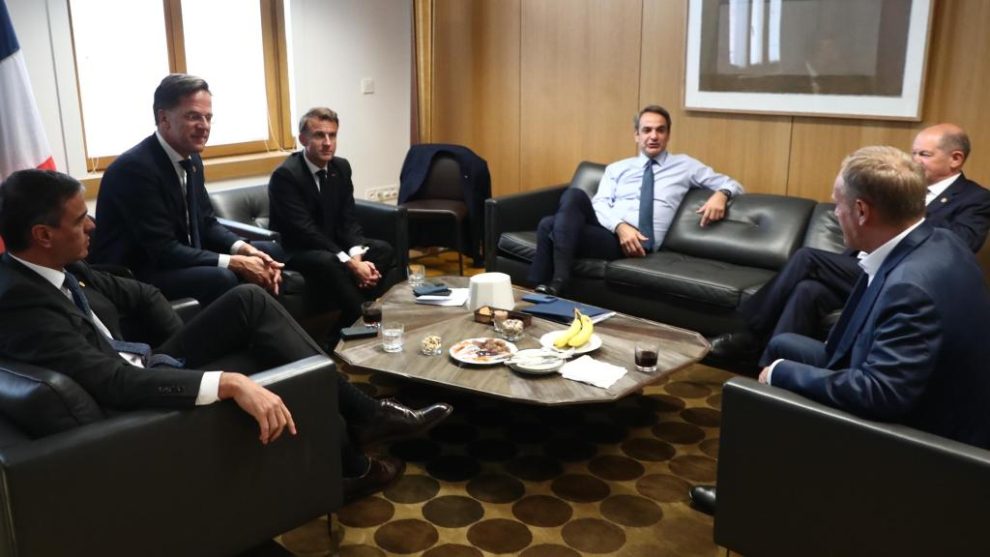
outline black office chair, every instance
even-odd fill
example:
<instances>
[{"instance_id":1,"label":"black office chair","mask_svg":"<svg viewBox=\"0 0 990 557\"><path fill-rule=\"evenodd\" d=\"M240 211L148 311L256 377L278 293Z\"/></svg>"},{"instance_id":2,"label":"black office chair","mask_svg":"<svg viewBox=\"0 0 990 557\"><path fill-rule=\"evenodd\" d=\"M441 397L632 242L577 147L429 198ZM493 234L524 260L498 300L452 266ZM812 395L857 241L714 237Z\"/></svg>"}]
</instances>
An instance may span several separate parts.
<instances>
[{"instance_id":1,"label":"black office chair","mask_svg":"<svg viewBox=\"0 0 990 557\"><path fill-rule=\"evenodd\" d=\"M452 236L454 240L454 247L458 253L459 274L463 276L463 254L466 248L465 236L469 211L464 195L460 164L452 154L440 152L434 157L423 184L410 199L399 205L406 208L410 225L410 245L419 247L424 246L447 246ZM451 226L439 228L432 224L448 220Z\"/></svg>"}]
</instances>

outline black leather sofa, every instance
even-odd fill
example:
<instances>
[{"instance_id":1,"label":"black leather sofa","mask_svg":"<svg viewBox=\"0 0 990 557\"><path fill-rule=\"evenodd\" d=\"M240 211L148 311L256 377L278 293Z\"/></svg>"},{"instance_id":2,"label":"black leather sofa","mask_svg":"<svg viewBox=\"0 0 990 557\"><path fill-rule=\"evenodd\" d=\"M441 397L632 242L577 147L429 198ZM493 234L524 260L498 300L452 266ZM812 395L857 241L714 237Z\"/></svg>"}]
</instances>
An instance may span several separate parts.
<instances>
[{"instance_id":1,"label":"black leather sofa","mask_svg":"<svg viewBox=\"0 0 990 557\"><path fill-rule=\"evenodd\" d=\"M660 250L646 257L614 260L578 259L566 297L633 315L713 335L743 329L744 323L736 310L740 303L771 279L798 248L808 246L834 251L842 250L841 232L832 212L834 205L802 198L763 194L744 194L731 201L726 219L702 228L696 211L712 193L707 189L688 191ZM568 187L580 188L592 196L596 191L605 167L601 164L581 162L570 183L486 200L485 269L509 274L514 284L528 285L526 275L536 249L536 228L540 219L555 212L562 192Z\"/></svg>"},{"instance_id":2,"label":"black leather sofa","mask_svg":"<svg viewBox=\"0 0 990 557\"><path fill-rule=\"evenodd\" d=\"M717 505L714 528L715 543L746 556L850 556L905 555L914 556L987 554L984 536L990 504L990 452L903 426L869 421L811 401L795 393L763 385L749 378L733 378L724 385L717 476Z\"/></svg>"},{"instance_id":3,"label":"black leather sofa","mask_svg":"<svg viewBox=\"0 0 990 557\"><path fill-rule=\"evenodd\" d=\"M333 362L321 355L256 374L253 378L279 395L291 410L300 433L264 446L259 442L257 424L230 400L191 410L150 410L111 412L99 407L74 381L57 372L7 360L0 363L0 555L34 557L73 555L126 556L212 556L237 554L333 510L341 505L340 430Z\"/></svg>"}]
</instances>

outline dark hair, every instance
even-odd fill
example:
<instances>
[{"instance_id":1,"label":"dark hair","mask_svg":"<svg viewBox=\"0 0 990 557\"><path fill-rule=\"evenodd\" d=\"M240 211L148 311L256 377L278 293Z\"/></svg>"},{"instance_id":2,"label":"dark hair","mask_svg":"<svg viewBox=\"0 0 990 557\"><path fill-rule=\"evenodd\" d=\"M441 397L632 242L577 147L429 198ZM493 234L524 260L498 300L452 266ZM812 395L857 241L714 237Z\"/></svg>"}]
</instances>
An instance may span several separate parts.
<instances>
[{"instance_id":1,"label":"dark hair","mask_svg":"<svg viewBox=\"0 0 990 557\"><path fill-rule=\"evenodd\" d=\"M886 146L872 146L861 148L843 160L841 173L846 201L851 204L855 199L862 199L870 203L884 219L891 223L906 223L924 215L927 185L921 165L913 161L910 155L894 147Z\"/></svg>"},{"instance_id":2,"label":"dark hair","mask_svg":"<svg viewBox=\"0 0 990 557\"><path fill-rule=\"evenodd\" d=\"M334 111L325 107L315 107L306 112L300 119L298 124L299 134L301 135L308 132L308 121L311 119L316 119L322 121L333 122L339 126L339 115Z\"/></svg>"},{"instance_id":3,"label":"dark hair","mask_svg":"<svg viewBox=\"0 0 990 557\"><path fill-rule=\"evenodd\" d=\"M639 112L634 118L634 130L638 132L641 118L644 113L653 113L661 115L665 118L667 125L667 130L669 133L672 128L672 121L669 112L664 108L658 105L647 105L639 111Z\"/></svg>"},{"instance_id":4,"label":"dark hair","mask_svg":"<svg viewBox=\"0 0 990 557\"><path fill-rule=\"evenodd\" d=\"M164 77L154 92L153 109L156 127L158 123L158 110L167 110L178 106L184 97L198 91L205 91L212 94L206 81L198 77L186 74L174 73Z\"/></svg>"},{"instance_id":5,"label":"dark hair","mask_svg":"<svg viewBox=\"0 0 990 557\"><path fill-rule=\"evenodd\" d=\"M39 224L57 227L63 215L65 203L85 188L81 183L67 174L48 170L29 169L13 172L0 186L0 233L8 249L14 253L30 248L32 227Z\"/></svg>"}]
</instances>

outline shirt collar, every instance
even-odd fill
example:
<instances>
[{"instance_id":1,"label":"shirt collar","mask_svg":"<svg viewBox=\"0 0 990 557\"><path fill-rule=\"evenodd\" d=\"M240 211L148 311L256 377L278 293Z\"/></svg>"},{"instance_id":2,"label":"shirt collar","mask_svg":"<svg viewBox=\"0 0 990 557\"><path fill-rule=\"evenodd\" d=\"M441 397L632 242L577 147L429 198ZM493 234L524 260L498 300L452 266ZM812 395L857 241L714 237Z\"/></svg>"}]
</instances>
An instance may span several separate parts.
<instances>
[{"instance_id":1,"label":"shirt collar","mask_svg":"<svg viewBox=\"0 0 990 557\"><path fill-rule=\"evenodd\" d=\"M928 186L928 196L933 200L942 194L962 173L958 173Z\"/></svg>"},{"instance_id":2,"label":"shirt collar","mask_svg":"<svg viewBox=\"0 0 990 557\"><path fill-rule=\"evenodd\" d=\"M882 245L860 259L859 265L868 276L868 284L872 282L876 274L886 259L893 250L907 235L921 224L926 219L922 218Z\"/></svg>"},{"instance_id":3,"label":"shirt collar","mask_svg":"<svg viewBox=\"0 0 990 557\"><path fill-rule=\"evenodd\" d=\"M179 154L162 136L158 130L156 130L155 134L160 144L165 151L171 161L172 161L174 166L178 166L178 162L187 158Z\"/></svg>"},{"instance_id":4,"label":"shirt collar","mask_svg":"<svg viewBox=\"0 0 990 557\"><path fill-rule=\"evenodd\" d=\"M33 271L40 275L57 288L61 290L65 279L65 271L54 269L29 262L14 255L10 254L11 257Z\"/></svg>"},{"instance_id":5,"label":"shirt collar","mask_svg":"<svg viewBox=\"0 0 990 557\"><path fill-rule=\"evenodd\" d=\"M326 168L322 168L314 165L303 152L302 157L308 168L311 175L315 175L319 170L327 170Z\"/></svg>"},{"instance_id":6,"label":"shirt collar","mask_svg":"<svg viewBox=\"0 0 990 557\"><path fill-rule=\"evenodd\" d=\"M665 150L652 159L656 161L658 167L662 167L668 156L669 152ZM637 165L645 167L648 157L640 151L637 157Z\"/></svg>"}]
</instances>

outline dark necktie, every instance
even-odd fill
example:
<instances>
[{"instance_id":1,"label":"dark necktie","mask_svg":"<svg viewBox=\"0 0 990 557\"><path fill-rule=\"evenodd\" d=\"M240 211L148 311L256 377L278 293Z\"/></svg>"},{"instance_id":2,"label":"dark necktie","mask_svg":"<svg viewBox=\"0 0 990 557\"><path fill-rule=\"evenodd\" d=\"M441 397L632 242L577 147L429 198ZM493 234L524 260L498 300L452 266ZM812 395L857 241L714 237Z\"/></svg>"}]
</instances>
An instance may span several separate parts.
<instances>
[{"instance_id":1,"label":"dark necktie","mask_svg":"<svg viewBox=\"0 0 990 557\"><path fill-rule=\"evenodd\" d=\"M335 201L333 193L328 186L327 180L328 176L326 169L320 169L315 173L318 179L324 215L324 224L328 225L334 221L335 207Z\"/></svg>"},{"instance_id":2,"label":"dark necktie","mask_svg":"<svg viewBox=\"0 0 990 557\"><path fill-rule=\"evenodd\" d=\"M165 354L154 354L149 344L119 340L109 336L108 340L115 351L139 355L145 367L150 368L163 366L167 367L180 368L184 367L184 362ZM75 304L89 321L96 326L91 308L79 282L73 274L64 272L64 280L63 284L69 291Z\"/></svg>"},{"instance_id":3,"label":"dark necktie","mask_svg":"<svg viewBox=\"0 0 990 557\"><path fill-rule=\"evenodd\" d=\"M199 175L191 159L184 159L179 161L186 174L185 182L186 186L185 197L188 216L188 224L190 240L190 244L197 249L202 247L199 228L197 190L196 185L199 179Z\"/></svg>"},{"instance_id":4,"label":"dark necktie","mask_svg":"<svg viewBox=\"0 0 990 557\"><path fill-rule=\"evenodd\" d=\"M643 247L648 252L652 252L655 244L655 239L653 218L654 200L654 177L652 168L656 161L651 158L648 162L644 171L641 188L640 196L639 219L639 232L648 238L643 242Z\"/></svg>"}]
</instances>

